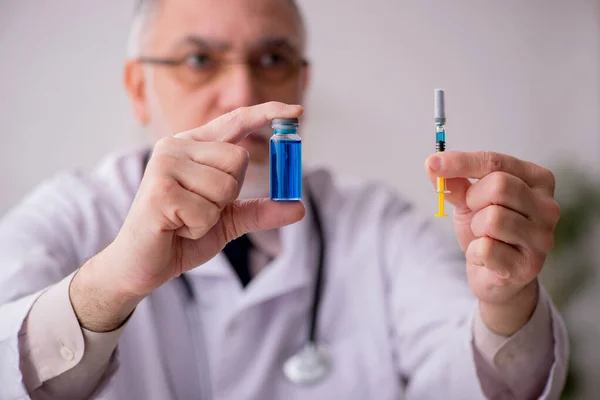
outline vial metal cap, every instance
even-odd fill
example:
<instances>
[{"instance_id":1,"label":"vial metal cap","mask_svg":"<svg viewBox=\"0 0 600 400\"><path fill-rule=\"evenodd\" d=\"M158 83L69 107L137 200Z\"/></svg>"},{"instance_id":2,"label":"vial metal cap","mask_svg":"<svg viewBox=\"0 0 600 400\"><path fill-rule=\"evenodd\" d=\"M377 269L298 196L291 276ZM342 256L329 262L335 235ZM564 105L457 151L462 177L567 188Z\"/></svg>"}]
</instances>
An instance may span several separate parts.
<instances>
[{"instance_id":1,"label":"vial metal cap","mask_svg":"<svg viewBox=\"0 0 600 400\"><path fill-rule=\"evenodd\" d=\"M446 121L445 111L445 107L444 90L442 89L435 89L434 112L434 121L439 124L444 124Z\"/></svg>"},{"instance_id":2,"label":"vial metal cap","mask_svg":"<svg viewBox=\"0 0 600 400\"><path fill-rule=\"evenodd\" d=\"M297 118L276 118L272 120L272 125L279 124L285 124L298 125L299 123L299 119Z\"/></svg>"}]
</instances>

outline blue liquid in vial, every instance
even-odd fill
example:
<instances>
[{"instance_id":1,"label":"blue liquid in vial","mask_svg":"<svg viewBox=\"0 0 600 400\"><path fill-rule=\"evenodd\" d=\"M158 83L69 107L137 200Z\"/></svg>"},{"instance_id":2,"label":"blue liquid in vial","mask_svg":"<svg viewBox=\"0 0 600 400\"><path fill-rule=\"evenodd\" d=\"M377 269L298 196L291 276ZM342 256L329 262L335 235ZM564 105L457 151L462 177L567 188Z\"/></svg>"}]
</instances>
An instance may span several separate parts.
<instances>
[{"instance_id":1,"label":"blue liquid in vial","mask_svg":"<svg viewBox=\"0 0 600 400\"><path fill-rule=\"evenodd\" d=\"M270 142L270 191L272 200L285 201L292 201L301 200L302 196L302 159L301 154L302 146L300 140L293 140L281 139L274 136Z\"/></svg>"}]
</instances>

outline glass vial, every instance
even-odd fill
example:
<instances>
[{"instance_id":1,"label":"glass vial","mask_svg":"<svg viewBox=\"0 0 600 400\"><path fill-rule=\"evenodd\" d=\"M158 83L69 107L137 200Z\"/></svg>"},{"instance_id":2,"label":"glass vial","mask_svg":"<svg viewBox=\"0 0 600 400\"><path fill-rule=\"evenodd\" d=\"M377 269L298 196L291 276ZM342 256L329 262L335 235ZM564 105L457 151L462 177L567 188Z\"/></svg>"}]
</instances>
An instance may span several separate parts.
<instances>
[{"instance_id":1,"label":"glass vial","mask_svg":"<svg viewBox=\"0 0 600 400\"><path fill-rule=\"evenodd\" d=\"M271 122L274 133L270 140L270 196L272 200L281 201L296 201L302 199L302 145L300 136L297 134L299 123L297 118L290 119L275 119Z\"/></svg>"}]
</instances>

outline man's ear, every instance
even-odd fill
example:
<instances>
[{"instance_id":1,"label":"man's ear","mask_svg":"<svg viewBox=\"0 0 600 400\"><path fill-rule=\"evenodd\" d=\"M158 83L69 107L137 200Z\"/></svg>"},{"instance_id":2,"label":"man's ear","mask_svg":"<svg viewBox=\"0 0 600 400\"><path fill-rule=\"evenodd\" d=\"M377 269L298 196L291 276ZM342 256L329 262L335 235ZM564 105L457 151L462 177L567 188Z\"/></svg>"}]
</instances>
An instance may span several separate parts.
<instances>
[{"instance_id":1,"label":"man's ear","mask_svg":"<svg viewBox=\"0 0 600 400\"><path fill-rule=\"evenodd\" d=\"M143 66L138 62L134 60L130 60L125 64L124 71L124 84L132 104L134 113L136 118L141 125L148 125L150 118L147 105L146 87L147 82Z\"/></svg>"}]
</instances>

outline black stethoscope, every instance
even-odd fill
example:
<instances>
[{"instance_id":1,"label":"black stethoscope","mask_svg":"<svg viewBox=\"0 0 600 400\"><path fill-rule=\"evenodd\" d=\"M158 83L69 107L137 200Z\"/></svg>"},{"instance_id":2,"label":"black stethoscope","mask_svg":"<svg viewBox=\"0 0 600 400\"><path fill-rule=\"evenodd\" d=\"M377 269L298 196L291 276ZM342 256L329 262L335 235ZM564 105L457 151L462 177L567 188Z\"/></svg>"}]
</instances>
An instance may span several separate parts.
<instances>
[{"instance_id":1,"label":"black stethoscope","mask_svg":"<svg viewBox=\"0 0 600 400\"><path fill-rule=\"evenodd\" d=\"M301 350L286 360L283 365L283 371L288 380L299 385L310 385L315 384L327 377L331 369L331 359L330 354L326 348L318 343L317 337L318 319L323 283L323 274L325 266L325 252L326 244L321 217L313 196L309 192L306 196L311 210L312 221L316 229L319 243L318 261L316 275L314 283L309 328L307 341ZM186 307L188 320L195 340L202 342L203 338L200 318L194 307ZM182 274L177 279L184 288L190 304L194 303L194 291L191 283L186 275ZM211 398L210 392L210 374L204 373L201 379L205 382L201 386L206 395L200 398ZM196 357L199 362L207 362L207 354L201 352L206 348L205 344L195 346ZM208 366L204 365L203 371L208 371Z\"/></svg>"}]
</instances>

